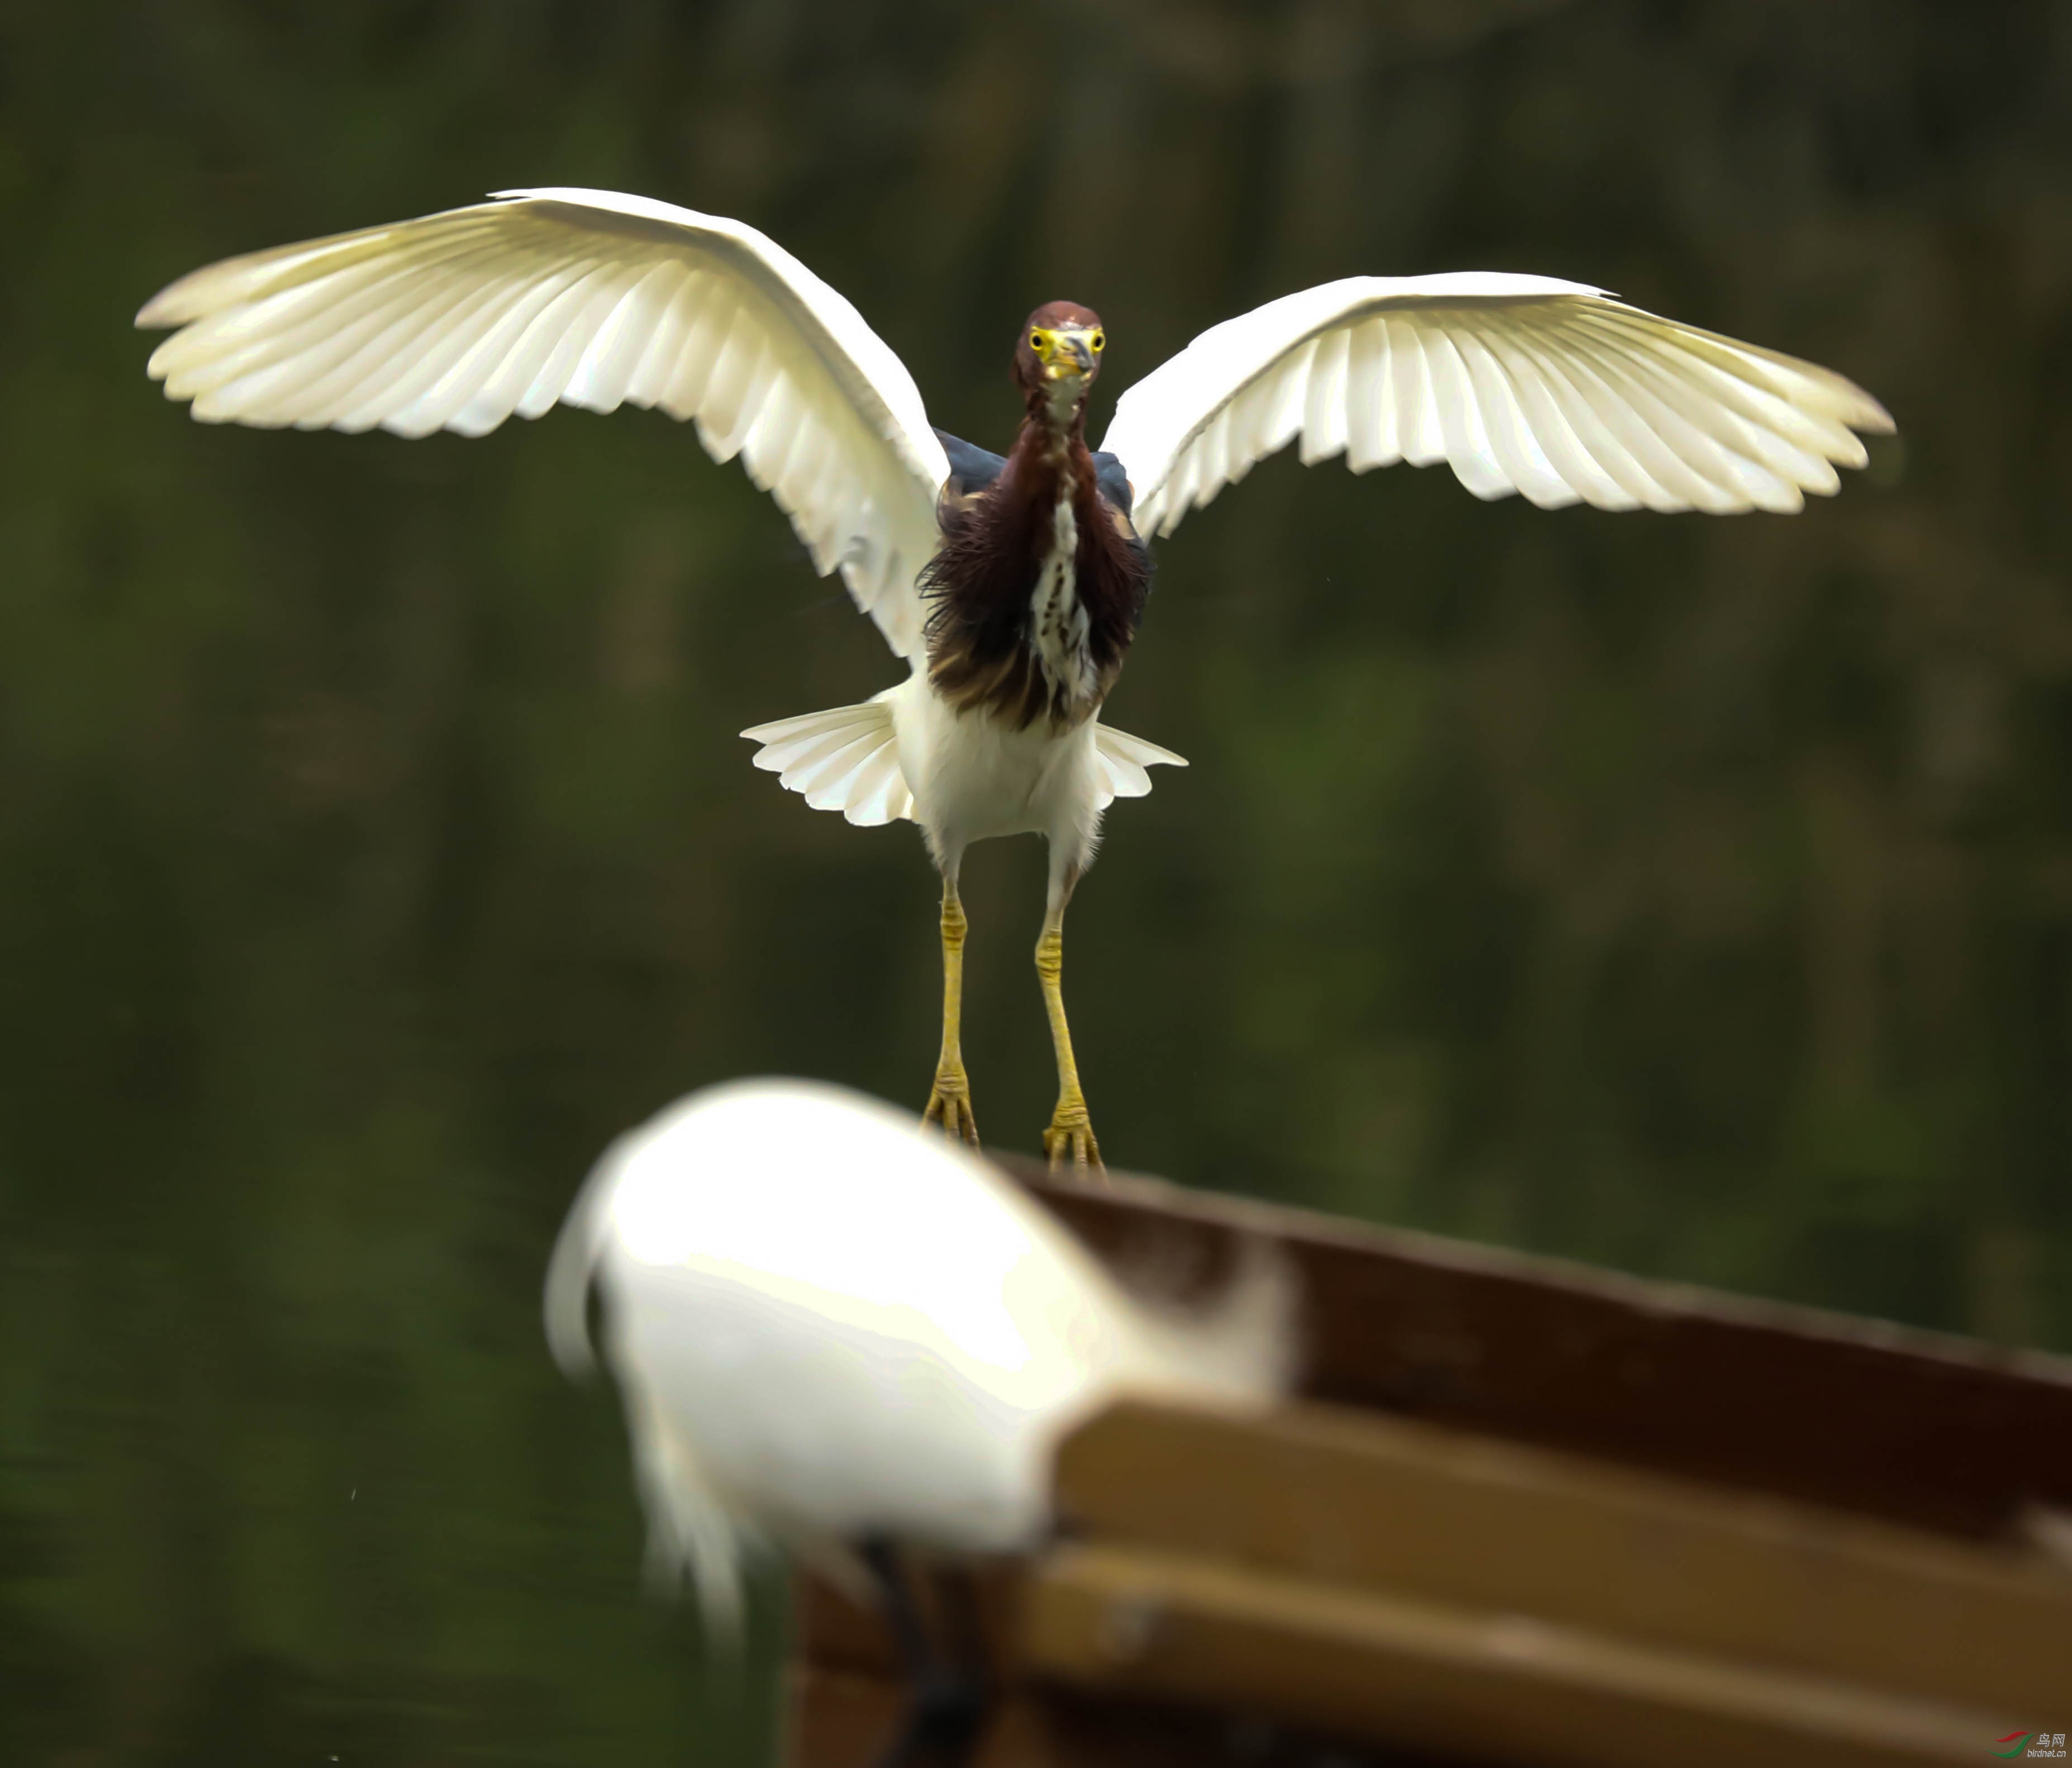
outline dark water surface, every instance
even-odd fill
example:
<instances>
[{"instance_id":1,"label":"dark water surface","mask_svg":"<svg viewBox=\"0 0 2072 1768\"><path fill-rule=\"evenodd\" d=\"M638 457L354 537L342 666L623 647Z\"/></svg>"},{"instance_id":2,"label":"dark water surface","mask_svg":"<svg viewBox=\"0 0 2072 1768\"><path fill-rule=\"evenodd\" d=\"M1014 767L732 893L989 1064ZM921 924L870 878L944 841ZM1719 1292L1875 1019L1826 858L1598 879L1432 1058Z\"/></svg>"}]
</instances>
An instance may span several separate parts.
<instances>
[{"instance_id":1,"label":"dark water surface","mask_svg":"<svg viewBox=\"0 0 2072 1768\"><path fill-rule=\"evenodd\" d=\"M1328 277L1474 267L1556 273L1840 368L1886 400L1903 430L1836 500L1793 520L1622 517L1477 504L1444 474L1267 465L1162 546L1157 595L1112 716L1194 762L1117 812L1070 924L1066 981L1097 1126L1112 1160L1193 1182L2016 1340L2072 1346L2072 132L2066 8L1860 3L1057 6L137 3L0 13L0 1762L29 1764L754 1763L767 1750L767 1682L705 1672L693 1616L641 1594L638 1524L610 1397L565 1385L539 1340L536 1285L559 1212L609 1137L689 1087L749 1071L824 1075L919 1106L937 1036L934 881L911 829L852 830L749 769L742 726L862 697L896 678L875 631L810 570L775 511L662 417L561 413L475 442L211 430L159 398L130 314L172 276L221 255L553 182L624 188L753 220L842 288L913 366L939 422L1003 446L1012 327L1041 298L1099 306L1112 393L1219 316ZM1033 1146L1054 1086L1033 975L1041 857L1026 841L973 856L966 1045L989 1137Z\"/></svg>"}]
</instances>

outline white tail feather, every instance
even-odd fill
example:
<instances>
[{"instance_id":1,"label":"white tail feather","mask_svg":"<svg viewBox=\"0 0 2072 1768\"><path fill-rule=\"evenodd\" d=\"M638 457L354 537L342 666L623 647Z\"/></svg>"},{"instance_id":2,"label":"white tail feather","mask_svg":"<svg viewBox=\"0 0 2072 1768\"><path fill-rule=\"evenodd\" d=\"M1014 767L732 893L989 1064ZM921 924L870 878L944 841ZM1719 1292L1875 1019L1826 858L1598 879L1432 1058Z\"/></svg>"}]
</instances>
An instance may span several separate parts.
<instances>
[{"instance_id":1,"label":"white tail feather","mask_svg":"<svg viewBox=\"0 0 2072 1768\"><path fill-rule=\"evenodd\" d=\"M751 760L757 768L779 774L785 788L801 793L813 808L841 812L852 824L874 826L898 820L915 820L913 797L900 766L891 707L882 699L775 721L743 730L742 737L763 744ZM1116 798L1145 796L1153 785L1146 769L1154 765L1188 766L1185 758L1141 738L1096 722L1093 745L1100 781L1098 808L1104 808Z\"/></svg>"},{"instance_id":2,"label":"white tail feather","mask_svg":"<svg viewBox=\"0 0 2072 1768\"><path fill-rule=\"evenodd\" d=\"M779 774L782 785L804 794L814 808L841 811L849 823L870 827L913 816L913 800L899 766L891 709L880 700L775 721L742 731L741 736L763 745L752 759L753 766ZM841 762L831 771L822 765L839 754Z\"/></svg>"},{"instance_id":3,"label":"white tail feather","mask_svg":"<svg viewBox=\"0 0 2072 1768\"><path fill-rule=\"evenodd\" d=\"M1104 780L1104 792L1097 808L1104 809L1115 798L1147 796L1153 787L1147 769L1154 765L1189 766L1185 758L1145 740L1097 722L1095 730L1095 750Z\"/></svg>"}]
</instances>

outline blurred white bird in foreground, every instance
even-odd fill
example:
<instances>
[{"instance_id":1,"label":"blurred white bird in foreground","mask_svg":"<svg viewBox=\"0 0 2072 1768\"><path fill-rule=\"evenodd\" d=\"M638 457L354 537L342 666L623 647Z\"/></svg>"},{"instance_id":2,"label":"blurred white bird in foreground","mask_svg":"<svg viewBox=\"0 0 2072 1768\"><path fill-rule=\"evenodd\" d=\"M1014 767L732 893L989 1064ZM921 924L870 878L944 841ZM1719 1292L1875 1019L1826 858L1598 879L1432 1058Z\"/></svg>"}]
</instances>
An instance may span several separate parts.
<instances>
[{"instance_id":1,"label":"blurred white bird in foreground","mask_svg":"<svg viewBox=\"0 0 2072 1768\"><path fill-rule=\"evenodd\" d=\"M1121 1394L1249 1407L1268 1402L1285 1384L1291 1359L1293 1289L1283 1269L1256 1257L1211 1310L1161 1308L1131 1296L1050 1215L997 1169L881 1103L824 1083L768 1079L734 1083L689 1096L611 1145L578 1195L553 1256L545 1288L545 1327L557 1359L572 1375L591 1366L586 1302L593 1281L602 1292L603 1351L622 1389L654 1564L690 1571L710 1618L726 1630L738 1621L742 1549L758 1540L793 1552L852 1585L876 1584L919 1684L929 1675L889 1549L894 1543L972 1556L1029 1550L1047 1533L1053 1450L1072 1427ZM940 1684L919 1688L907 1726L976 1724L976 1711L931 1712Z\"/></svg>"}]
</instances>

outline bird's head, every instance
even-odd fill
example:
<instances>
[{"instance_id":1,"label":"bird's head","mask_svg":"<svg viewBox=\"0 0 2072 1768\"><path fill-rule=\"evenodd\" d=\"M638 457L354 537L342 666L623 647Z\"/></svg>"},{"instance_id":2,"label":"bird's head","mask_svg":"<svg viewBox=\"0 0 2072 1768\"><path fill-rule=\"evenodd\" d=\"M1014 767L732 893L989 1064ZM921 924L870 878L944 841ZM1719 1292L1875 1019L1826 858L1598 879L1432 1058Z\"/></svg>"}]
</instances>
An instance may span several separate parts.
<instances>
[{"instance_id":1,"label":"bird's head","mask_svg":"<svg viewBox=\"0 0 2072 1768\"><path fill-rule=\"evenodd\" d=\"M1038 394L1054 417L1066 417L1080 405L1097 373L1106 339L1101 320L1091 309L1071 302L1051 302L1034 310L1022 327L1015 356L1015 380L1034 405Z\"/></svg>"}]
</instances>

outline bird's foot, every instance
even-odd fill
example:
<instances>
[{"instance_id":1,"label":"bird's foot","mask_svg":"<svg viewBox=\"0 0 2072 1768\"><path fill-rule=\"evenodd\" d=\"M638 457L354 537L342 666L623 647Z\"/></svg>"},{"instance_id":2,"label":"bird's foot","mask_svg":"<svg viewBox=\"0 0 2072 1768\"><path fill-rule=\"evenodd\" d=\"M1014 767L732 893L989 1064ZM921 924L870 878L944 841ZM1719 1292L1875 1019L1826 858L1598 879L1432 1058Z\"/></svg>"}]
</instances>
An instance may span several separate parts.
<instances>
[{"instance_id":1,"label":"bird's foot","mask_svg":"<svg viewBox=\"0 0 2072 1768\"><path fill-rule=\"evenodd\" d=\"M923 1116L923 1124L939 1126L949 1140L963 1142L976 1150L980 1145L968 1076L960 1063L939 1067Z\"/></svg>"},{"instance_id":2,"label":"bird's foot","mask_svg":"<svg viewBox=\"0 0 2072 1768\"><path fill-rule=\"evenodd\" d=\"M969 1762L989 1714L988 1692L980 1683L957 1672L935 1667L923 1675L912 1688L897 1732L876 1760L875 1768L942 1768Z\"/></svg>"},{"instance_id":3,"label":"bird's foot","mask_svg":"<svg viewBox=\"0 0 2072 1768\"><path fill-rule=\"evenodd\" d=\"M1061 1096L1050 1124L1043 1133L1043 1145L1051 1172L1059 1172L1068 1159L1076 1173L1099 1174L1105 1180L1105 1170L1083 1097L1075 1092Z\"/></svg>"}]
</instances>

